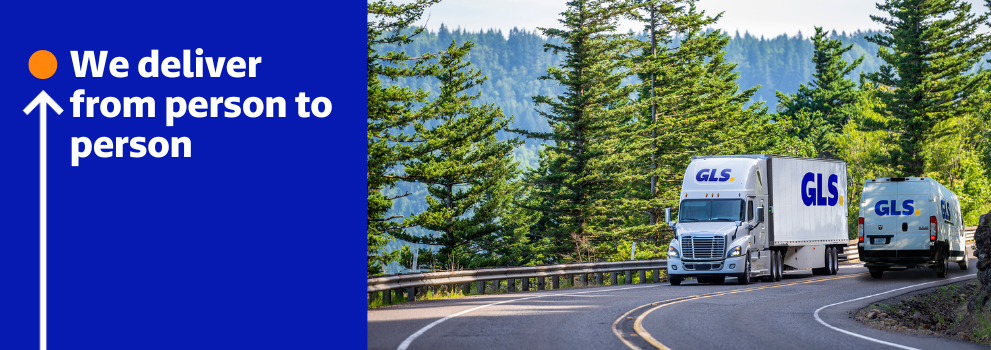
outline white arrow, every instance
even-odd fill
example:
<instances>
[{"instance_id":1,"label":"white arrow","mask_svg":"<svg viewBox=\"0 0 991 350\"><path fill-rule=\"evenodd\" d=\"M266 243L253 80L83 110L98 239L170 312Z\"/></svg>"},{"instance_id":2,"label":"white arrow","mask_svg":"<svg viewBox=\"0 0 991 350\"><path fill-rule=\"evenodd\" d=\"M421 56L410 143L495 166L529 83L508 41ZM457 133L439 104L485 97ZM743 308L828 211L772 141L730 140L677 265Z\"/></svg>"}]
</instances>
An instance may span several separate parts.
<instances>
[{"instance_id":1,"label":"white arrow","mask_svg":"<svg viewBox=\"0 0 991 350\"><path fill-rule=\"evenodd\" d=\"M46 117L48 106L59 115L64 111L45 91L41 91L24 110L24 114L30 114L35 108L40 106L40 229L40 350L47 350L47 223L47 149L46 145L47 141Z\"/></svg>"}]
</instances>

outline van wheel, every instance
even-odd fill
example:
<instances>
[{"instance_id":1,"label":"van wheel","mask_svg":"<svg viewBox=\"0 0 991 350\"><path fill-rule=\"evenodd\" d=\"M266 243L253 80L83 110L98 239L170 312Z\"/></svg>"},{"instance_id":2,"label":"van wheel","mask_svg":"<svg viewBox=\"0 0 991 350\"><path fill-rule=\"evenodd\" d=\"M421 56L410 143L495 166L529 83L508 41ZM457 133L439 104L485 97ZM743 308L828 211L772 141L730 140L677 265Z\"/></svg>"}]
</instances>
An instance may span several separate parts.
<instances>
[{"instance_id":1,"label":"van wheel","mask_svg":"<svg viewBox=\"0 0 991 350\"><path fill-rule=\"evenodd\" d=\"M949 262L948 261L948 255L940 251L938 259L939 259L934 267L933 267L936 273L937 278L946 278L947 274L948 266Z\"/></svg>"},{"instance_id":2,"label":"van wheel","mask_svg":"<svg viewBox=\"0 0 991 350\"><path fill-rule=\"evenodd\" d=\"M883 270L879 268L869 268L870 275L874 278L877 279L881 278L883 273Z\"/></svg>"},{"instance_id":3,"label":"van wheel","mask_svg":"<svg viewBox=\"0 0 991 350\"><path fill-rule=\"evenodd\" d=\"M965 256L963 261L959 262L958 264L961 270L968 270L968 263L969 259Z\"/></svg>"},{"instance_id":4,"label":"van wheel","mask_svg":"<svg viewBox=\"0 0 991 350\"><path fill-rule=\"evenodd\" d=\"M781 271L784 271L785 267L784 268L785 262L785 253L781 251L776 251L778 252L774 252L774 260L778 262L775 264L774 273L774 282L781 282Z\"/></svg>"},{"instance_id":5,"label":"van wheel","mask_svg":"<svg viewBox=\"0 0 991 350\"><path fill-rule=\"evenodd\" d=\"M751 266L750 253L748 253L745 260L745 271L742 276L736 278L739 285L746 285L750 284L750 278Z\"/></svg>"},{"instance_id":6,"label":"van wheel","mask_svg":"<svg viewBox=\"0 0 991 350\"><path fill-rule=\"evenodd\" d=\"M676 286L680 285L683 280L682 278L671 277L667 278L669 279L670 284Z\"/></svg>"}]
</instances>

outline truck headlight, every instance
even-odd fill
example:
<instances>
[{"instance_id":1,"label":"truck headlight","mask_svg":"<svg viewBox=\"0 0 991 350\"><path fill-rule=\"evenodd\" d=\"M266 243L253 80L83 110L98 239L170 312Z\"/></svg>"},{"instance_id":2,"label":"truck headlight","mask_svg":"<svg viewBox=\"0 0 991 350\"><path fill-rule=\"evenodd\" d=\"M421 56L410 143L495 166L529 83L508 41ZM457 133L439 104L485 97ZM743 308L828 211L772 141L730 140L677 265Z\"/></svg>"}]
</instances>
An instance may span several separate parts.
<instances>
[{"instance_id":1,"label":"truck headlight","mask_svg":"<svg viewBox=\"0 0 991 350\"><path fill-rule=\"evenodd\" d=\"M669 246L668 253L668 258L679 258L680 255L679 254L678 250L674 247L673 246Z\"/></svg>"},{"instance_id":2,"label":"truck headlight","mask_svg":"<svg viewBox=\"0 0 991 350\"><path fill-rule=\"evenodd\" d=\"M736 246L736 247L731 248L728 253L728 257L733 257L740 256L741 254L741 248L740 246Z\"/></svg>"}]
</instances>

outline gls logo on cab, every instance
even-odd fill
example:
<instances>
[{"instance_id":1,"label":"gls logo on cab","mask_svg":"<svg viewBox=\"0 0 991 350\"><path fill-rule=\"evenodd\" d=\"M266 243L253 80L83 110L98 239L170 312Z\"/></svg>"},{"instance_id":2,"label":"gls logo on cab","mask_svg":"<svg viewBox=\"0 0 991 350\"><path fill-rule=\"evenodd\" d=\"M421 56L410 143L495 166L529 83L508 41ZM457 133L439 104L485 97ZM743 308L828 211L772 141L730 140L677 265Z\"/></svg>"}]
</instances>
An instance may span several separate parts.
<instances>
[{"instance_id":1,"label":"gls logo on cab","mask_svg":"<svg viewBox=\"0 0 991 350\"><path fill-rule=\"evenodd\" d=\"M842 197L838 193L838 176L834 174L830 174L827 178L827 190L831 197L823 197L823 174L808 172L803 176L801 185L802 193L802 199L805 206L834 206L838 204L842 204ZM814 187L810 188L810 183L815 183Z\"/></svg>"},{"instance_id":2,"label":"gls logo on cab","mask_svg":"<svg viewBox=\"0 0 991 350\"><path fill-rule=\"evenodd\" d=\"M696 182L721 182L732 181L734 178L730 176L731 169L724 169L720 171L717 169L701 169L696 175ZM719 176L717 178L717 171L719 172Z\"/></svg>"}]
</instances>

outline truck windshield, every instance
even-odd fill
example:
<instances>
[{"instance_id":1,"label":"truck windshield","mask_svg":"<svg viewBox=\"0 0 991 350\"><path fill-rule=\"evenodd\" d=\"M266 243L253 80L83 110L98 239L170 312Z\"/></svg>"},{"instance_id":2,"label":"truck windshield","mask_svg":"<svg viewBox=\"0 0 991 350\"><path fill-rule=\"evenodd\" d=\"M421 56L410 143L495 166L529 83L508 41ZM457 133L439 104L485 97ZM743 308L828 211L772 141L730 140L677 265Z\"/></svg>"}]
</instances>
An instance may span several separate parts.
<instances>
[{"instance_id":1,"label":"truck windshield","mask_svg":"<svg viewBox=\"0 0 991 350\"><path fill-rule=\"evenodd\" d=\"M679 212L679 221L684 222L728 221L745 221L745 201L737 199L696 199L694 200L682 200Z\"/></svg>"}]
</instances>

